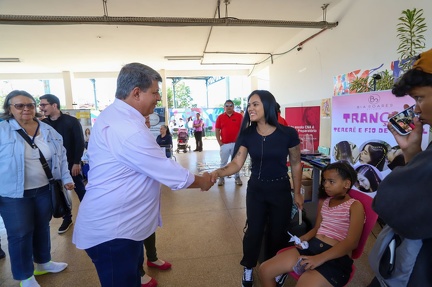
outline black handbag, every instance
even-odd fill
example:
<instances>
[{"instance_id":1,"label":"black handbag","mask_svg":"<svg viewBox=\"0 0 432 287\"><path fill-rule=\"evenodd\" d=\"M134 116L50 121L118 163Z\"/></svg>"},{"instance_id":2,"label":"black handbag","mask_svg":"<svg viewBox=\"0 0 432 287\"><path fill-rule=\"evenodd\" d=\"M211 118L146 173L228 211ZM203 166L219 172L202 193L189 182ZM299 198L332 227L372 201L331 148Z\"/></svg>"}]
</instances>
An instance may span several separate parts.
<instances>
[{"instance_id":1,"label":"black handbag","mask_svg":"<svg viewBox=\"0 0 432 287\"><path fill-rule=\"evenodd\" d=\"M51 171L47 162L45 158L39 149L40 161L44 170L49 181L49 187L51 192L52 206L52 216L55 218L59 218L65 215L71 214L71 207L69 204L70 200L68 201L65 194L63 185L62 180L58 180L54 179ZM21 129L17 131L26 141L33 149L39 148L29 139L31 138Z\"/></svg>"}]
</instances>

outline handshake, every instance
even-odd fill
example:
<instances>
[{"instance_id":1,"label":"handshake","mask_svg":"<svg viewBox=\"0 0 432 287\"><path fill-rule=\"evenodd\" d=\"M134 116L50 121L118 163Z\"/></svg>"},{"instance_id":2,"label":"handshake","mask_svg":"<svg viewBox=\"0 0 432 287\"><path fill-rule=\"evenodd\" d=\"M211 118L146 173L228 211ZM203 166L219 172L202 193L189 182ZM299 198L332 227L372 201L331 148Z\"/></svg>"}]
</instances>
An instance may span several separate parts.
<instances>
[{"instance_id":1,"label":"handshake","mask_svg":"<svg viewBox=\"0 0 432 287\"><path fill-rule=\"evenodd\" d=\"M193 184L189 187L198 187L203 191L208 191L214 184L214 182L210 179L212 179L211 174L207 172L204 172L201 176L197 175L195 175L195 182L193 183L197 183L197 186L193 186L195 185Z\"/></svg>"},{"instance_id":2,"label":"handshake","mask_svg":"<svg viewBox=\"0 0 432 287\"><path fill-rule=\"evenodd\" d=\"M195 182L190 186L189 187L191 188L198 187L203 191L208 191L214 184L218 178L219 177L218 172L217 170L214 171L210 173L206 172L205 172L201 175L195 175Z\"/></svg>"}]
</instances>

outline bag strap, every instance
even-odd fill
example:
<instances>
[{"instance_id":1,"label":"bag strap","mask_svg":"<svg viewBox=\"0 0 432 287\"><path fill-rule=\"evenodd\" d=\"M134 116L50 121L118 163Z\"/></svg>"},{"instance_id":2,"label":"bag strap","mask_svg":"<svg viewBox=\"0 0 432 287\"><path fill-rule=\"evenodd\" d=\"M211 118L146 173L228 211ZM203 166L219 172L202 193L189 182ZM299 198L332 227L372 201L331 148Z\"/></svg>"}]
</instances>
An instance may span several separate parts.
<instances>
[{"instance_id":1,"label":"bag strap","mask_svg":"<svg viewBox=\"0 0 432 287\"><path fill-rule=\"evenodd\" d=\"M40 150L35 143L31 141L30 137L25 133L23 129L16 130L33 149L38 149L40 156L40 158L39 159L45 172L47 177L50 182L54 180L52 173L46 160L44 156Z\"/></svg>"}]
</instances>

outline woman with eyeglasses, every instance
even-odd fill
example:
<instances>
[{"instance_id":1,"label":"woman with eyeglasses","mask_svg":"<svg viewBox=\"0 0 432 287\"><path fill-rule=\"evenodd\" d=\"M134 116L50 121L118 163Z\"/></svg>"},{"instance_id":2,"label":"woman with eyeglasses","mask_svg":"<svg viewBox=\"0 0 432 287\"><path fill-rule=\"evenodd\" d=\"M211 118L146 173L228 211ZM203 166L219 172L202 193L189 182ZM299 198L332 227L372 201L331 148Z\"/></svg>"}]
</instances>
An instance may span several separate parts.
<instances>
[{"instance_id":1,"label":"woman with eyeglasses","mask_svg":"<svg viewBox=\"0 0 432 287\"><path fill-rule=\"evenodd\" d=\"M69 171L62 137L53 128L37 119L36 108L36 103L33 97L25 91L14 90L6 96L3 106L4 111L0 116L4 121L0 122L0 174L0 214L4 222L8 237L8 247L13 278L20 281L20 287L40 287L34 276L49 273L57 273L62 271L67 267L66 263L51 261L50 224L52 213L51 193L47 176L39 159L41 152L45 158L55 179L61 179L67 189L73 189L74 185ZM31 145L19 134L18 130L23 130L30 140Z\"/></svg>"}]
</instances>

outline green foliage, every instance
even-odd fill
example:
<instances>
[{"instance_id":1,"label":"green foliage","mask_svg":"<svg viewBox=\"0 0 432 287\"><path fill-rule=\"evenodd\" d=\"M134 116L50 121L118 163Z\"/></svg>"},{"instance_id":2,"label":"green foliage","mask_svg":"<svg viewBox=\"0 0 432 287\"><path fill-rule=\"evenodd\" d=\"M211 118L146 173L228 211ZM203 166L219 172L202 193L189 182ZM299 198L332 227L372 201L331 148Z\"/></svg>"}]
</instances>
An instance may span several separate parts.
<instances>
[{"instance_id":1,"label":"green foliage","mask_svg":"<svg viewBox=\"0 0 432 287\"><path fill-rule=\"evenodd\" d=\"M193 99L190 95L190 87L188 86L183 82L180 82L175 85L175 96L173 92L173 99L175 99L176 103L175 107L180 108L189 108Z\"/></svg>"},{"instance_id":2,"label":"green foliage","mask_svg":"<svg viewBox=\"0 0 432 287\"><path fill-rule=\"evenodd\" d=\"M357 77L352 81L350 83L350 92L353 93L362 93L370 91L370 88L368 84L368 77L363 78L361 77Z\"/></svg>"},{"instance_id":3,"label":"green foliage","mask_svg":"<svg viewBox=\"0 0 432 287\"><path fill-rule=\"evenodd\" d=\"M378 73L381 75L381 79L376 81L376 89L377 91L382 90L389 90L393 88L394 82L395 80L392 73L388 70L385 70L385 71ZM369 88L370 86L372 90L373 88L373 78L369 80Z\"/></svg>"},{"instance_id":4,"label":"green foliage","mask_svg":"<svg viewBox=\"0 0 432 287\"><path fill-rule=\"evenodd\" d=\"M194 107L198 106L196 104L192 105L193 98L190 95L190 87L186 85L186 84L182 82L179 82L175 84L175 96L172 88L168 86L167 93L168 102L167 104L160 102L158 103L157 107L162 107L175 108L173 107L180 108L185 108ZM174 107L174 99L175 97L176 104Z\"/></svg>"},{"instance_id":5,"label":"green foliage","mask_svg":"<svg viewBox=\"0 0 432 287\"><path fill-rule=\"evenodd\" d=\"M350 89L351 93L360 93L369 92L374 90L374 81L373 77L367 77L363 78L357 77L350 84ZM381 77L381 79L377 79L376 81L376 85L375 89L376 91L393 89L392 88L394 84L394 79L393 75L390 71L386 70L379 73L378 73Z\"/></svg>"},{"instance_id":6,"label":"green foliage","mask_svg":"<svg viewBox=\"0 0 432 287\"><path fill-rule=\"evenodd\" d=\"M412 11L408 9L401 12L403 16L399 18L399 22L397 25L397 36L399 39L400 43L397 49L397 53L399 54L400 58L400 67L403 72L411 68L413 62L412 58L416 56L422 52L425 47L425 37L423 34L426 32L427 28L423 14L423 9L417 10L415 7Z\"/></svg>"}]
</instances>

